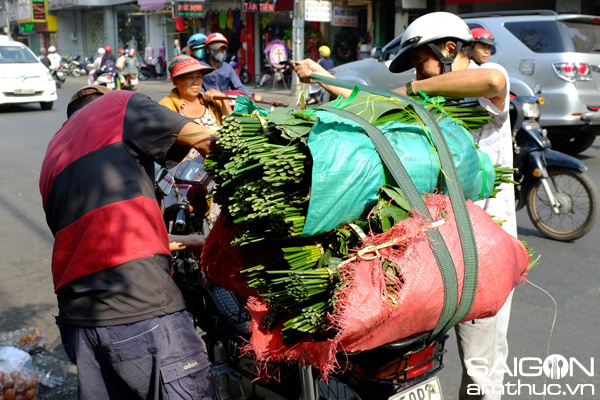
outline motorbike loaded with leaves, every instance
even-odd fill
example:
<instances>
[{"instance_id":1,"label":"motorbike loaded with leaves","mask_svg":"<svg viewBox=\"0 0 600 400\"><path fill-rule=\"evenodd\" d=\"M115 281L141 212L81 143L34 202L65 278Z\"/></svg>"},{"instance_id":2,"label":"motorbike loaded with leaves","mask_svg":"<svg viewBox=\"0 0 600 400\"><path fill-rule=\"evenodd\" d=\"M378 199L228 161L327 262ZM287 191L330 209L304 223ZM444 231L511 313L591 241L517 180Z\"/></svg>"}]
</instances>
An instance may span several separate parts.
<instances>
[{"instance_id":1,"label":"motorbike loaded with leaves","mask_svg":"<svg viewBox=\"0 0 600 400\"><path fill-rule=\"evenodd\" d=\"M226 118L218 134L221 152L181 164L173 175L162 169L156 184L163 191L166 229L175 234L208 233L206 195L221 207L221 213L209 234L201 260L190 252L174 252L173 277L182 290L195 324L202 330L207 345L220 398L268 398L271 392L288 399L443 399L437 373L442 368L446 332L458 322L498 310L475 300L478 279L486 279L482 272L499 262L515 272L493 286L495 297L507 297L529 265L528 249L509 235L481 209L464 200L492 196L497 185L511 179L512 170L495 169L464 136L488 121L484 113L470 105L437 99L420 103L355 90L352 97L309 110L277 109L270 112L238 99L235 112ZM483 246L474 242L475 235L495 237ZM464 268L454 266L455 250L464 256ZM421 153L421 160L408 160L406 154ZM498 260L498 254L509 254L505 260ZM401 147L411 141L413 148ZM496 254L491 263L487 254Z\"/></svg>"}]
</instances>

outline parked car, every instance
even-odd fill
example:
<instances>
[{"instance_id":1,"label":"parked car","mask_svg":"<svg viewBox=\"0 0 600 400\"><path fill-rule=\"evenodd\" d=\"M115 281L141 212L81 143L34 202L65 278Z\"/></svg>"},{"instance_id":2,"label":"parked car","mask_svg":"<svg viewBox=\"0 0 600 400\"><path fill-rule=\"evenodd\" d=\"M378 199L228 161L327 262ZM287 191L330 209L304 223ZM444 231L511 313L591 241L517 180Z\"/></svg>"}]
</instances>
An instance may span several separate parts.
<instances>
[{"instance_id":1,"label":"parked car","mask_svg":"<svg viewBox=\"0 0 600 400\"><path fill-rule=\"evenodd\" d=\"M57 92L56 85L47 67L43 65L36 55L24 44L10 40L8 36L0 35L0 104L29 103L39 102L42 110L51 110L53 103L57 98Z\"/></svg>"},{"instance_id":2,"label":"parked car","mask_svg":"<svg viewBox=\"0 0 600 400\"><path fill-rule=\"evenodd\" d=\"M481 27L490 31L494 36L497 44L489 61L503 65L507 70L511 79L511 92L516 95L531 95L539 88L546 102L542 105L540 123L547 131L554 149L576 155L591 146L600 130L600 17L571 14L561 15L549 10L533 11L516 11L466 14L460 15L470 28ZM375 48L372 53L373 57L340 66L331 71L338 78L388 89L399 87L415 77L414 69L401 74L390 74L388 67L397 52L401 38L401 34L381 49Z\"/></svg>"}]
</instances>

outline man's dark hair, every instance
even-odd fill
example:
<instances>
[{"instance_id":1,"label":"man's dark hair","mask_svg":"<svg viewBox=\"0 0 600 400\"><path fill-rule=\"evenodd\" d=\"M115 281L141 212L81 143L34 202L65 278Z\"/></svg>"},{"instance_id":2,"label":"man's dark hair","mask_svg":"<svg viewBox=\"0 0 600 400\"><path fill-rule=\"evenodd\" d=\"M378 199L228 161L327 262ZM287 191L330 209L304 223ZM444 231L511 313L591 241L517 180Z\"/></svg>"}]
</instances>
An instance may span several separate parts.
<instances>
[{"instance_id":1,"label":"man's dark hair","mask_svg":"<svg viewBox=\"0 0 600 400\"><path fill-rule=\"evenodd\" d=\"M437 40L432 43L441 50L445 49L445 45L448 41L457 42L457 39L453 38L445 38ZM471 43L467 43L463 42L463 45L460 50L462 54L470 59L471 57Z\"/></svg>"}]
</instances>

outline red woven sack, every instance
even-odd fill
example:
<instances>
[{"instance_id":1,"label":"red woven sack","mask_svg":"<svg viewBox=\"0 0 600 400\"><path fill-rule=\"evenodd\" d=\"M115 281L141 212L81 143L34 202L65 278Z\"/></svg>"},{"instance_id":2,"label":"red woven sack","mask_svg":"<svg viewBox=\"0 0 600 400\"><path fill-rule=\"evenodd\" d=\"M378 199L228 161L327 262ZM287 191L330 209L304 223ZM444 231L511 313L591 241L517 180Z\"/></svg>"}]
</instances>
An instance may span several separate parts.
<instances>
[{"instance_id":1,"label":"red woven sack","mask_svg":"<svg viewBox=\"0 0 600 400\"><path fill-rule=\"evenodd\" d=\"M386 233L370 237L365 242L378 245L406 235L413 237L400 245L379 249L380 256L396 264L400 272L395 280L383 272L380 259L359 259L338 268L339 273L349 285L335 296L339 298L333 318L338 333L332 340L315 342L308 339L289 347L283 345L279 326L269 332L259 327L266 314L267 306L262 300L254 298L247 304L252 316L251 339L246 350L254 353L257 359L263 361L289 360L312 364L326 374L336 368L335 356L336 352L367 350L419 333L433 330L441 314L444 299L442 277L429 244L423 233L420 220L416 218L410 218L399 223ZM529 261L529 255L523 244L496 224L484 210L468 201L467 206L473 225L479 257L478 281L477 290L472 310L464 320L488 317L496 314L502 306L513 288L519 283L526 271ZM462 252L449 197L430 194L426 203L434 219L444 219L445 223L438 227L457 268L458 290L460 296L464 276Z\"/></svg>"}]
</instances>

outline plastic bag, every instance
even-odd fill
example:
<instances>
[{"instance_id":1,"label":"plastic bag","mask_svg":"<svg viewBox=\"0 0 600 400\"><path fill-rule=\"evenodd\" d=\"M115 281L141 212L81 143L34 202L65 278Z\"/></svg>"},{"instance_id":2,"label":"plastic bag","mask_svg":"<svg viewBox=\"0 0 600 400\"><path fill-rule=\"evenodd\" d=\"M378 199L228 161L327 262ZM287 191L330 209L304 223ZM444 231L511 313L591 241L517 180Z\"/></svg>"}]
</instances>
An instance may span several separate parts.
<instances>
[{"instance_id":1,"label":"plastic bag","mask_svg":"<svg viewBox=\"0 0 600 400\"><path fill-rule=\"evenodd\" d=\"M0 345L9 346L13 346L27 352L30 352L43 349L45 342L45 336L39 327L32 327L30 328L24 328L13 331L0 334Z\"/></svg>"},{"instance_id":2,"label":"plastic bag","mask_svg":"<svg viewBox=\"0 0 600 400\"><path fill-rule=\"evenodd\" d=\"M379 187L388 183L381 159L373 143L362 127L347 119L329 112L318 112L319 117L310 133L308 143L313 161L310 200L302 236L311 236L328 232L341 224L350 222L364 214L376 204ZM379 127L394 149L415 185L419 193L434 193L440 185L441 171L437 154L430 142L431 134L420 125L391 122ZM489 196L492 192L495 178L494 168L488 155L477 150L468 131L450 118L444 118L438 123L452 154L465 200L475 200ZM443 185L442 194L447 189Z\"/></svg>"},{"instance_id":3,"label":"plastic bag","mask_svg":"<svg viewBox=\"0 0 600 400\"><path fill-rule=\"evenodd\" d=\"M39 380L38 375L33 369L31 356L26 352L15 347L10 346L0 347L0 398L8 400L17 399L38 399L39 389Z\"/></svg>"}]
</instances>

